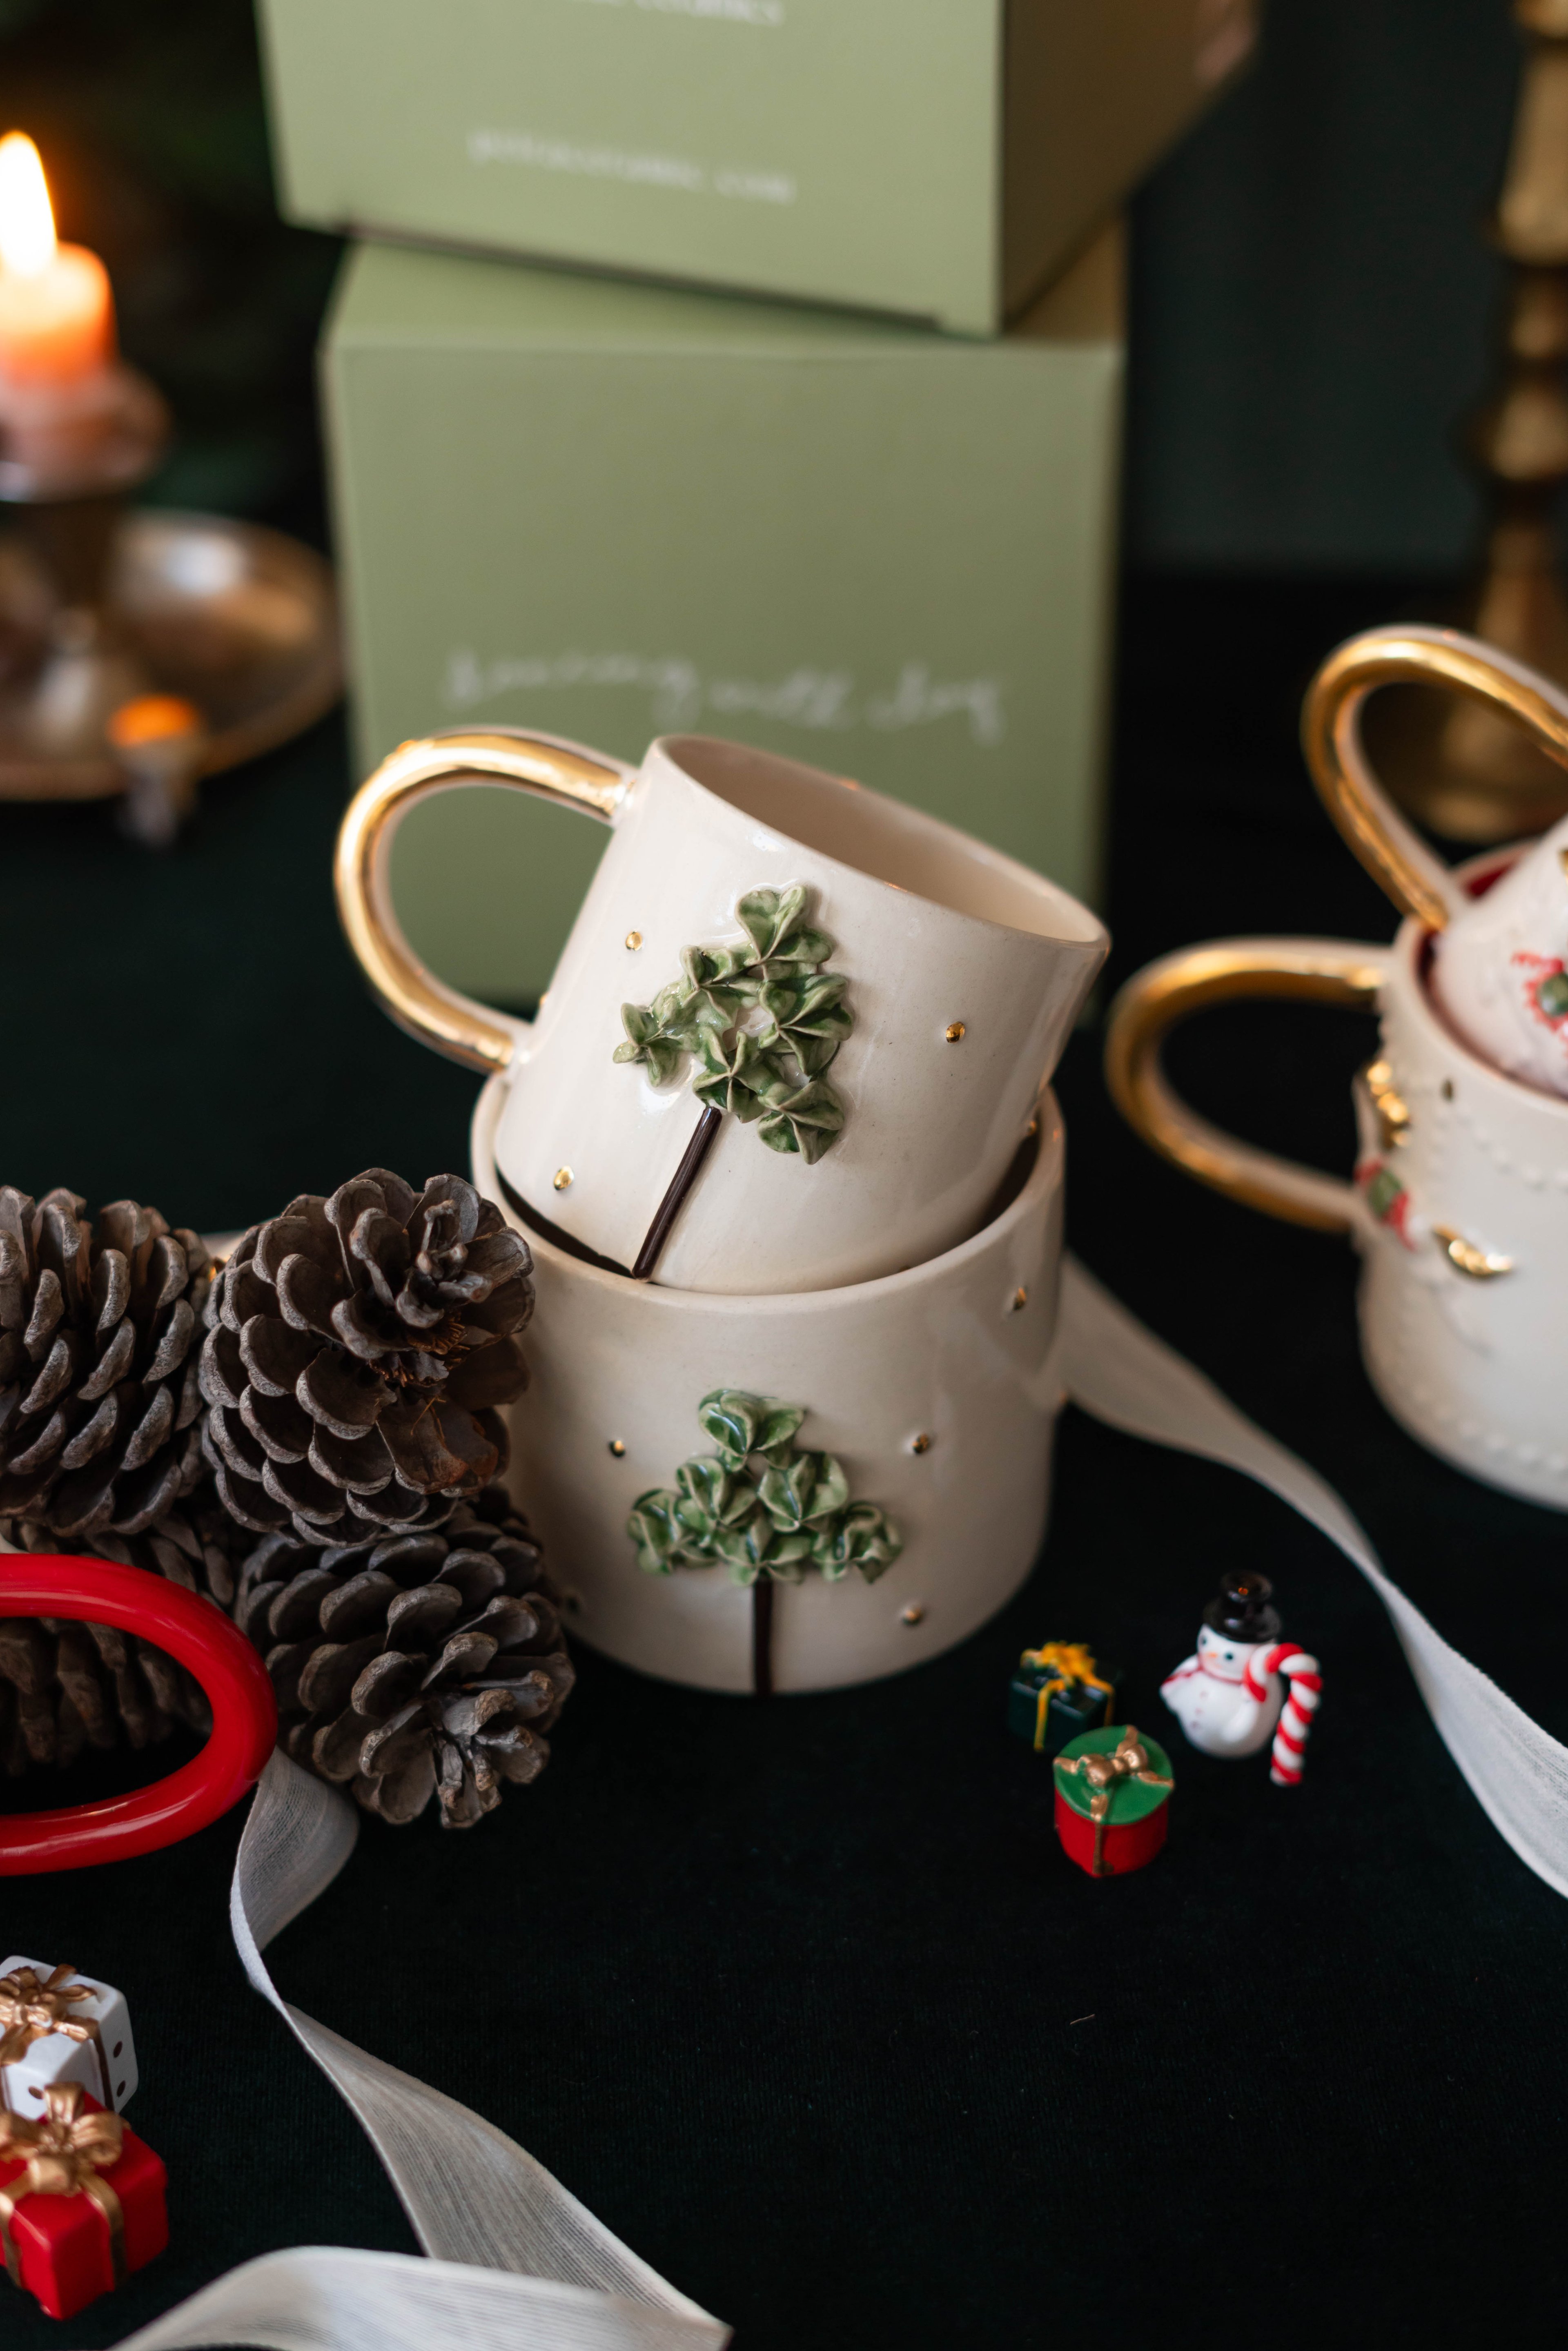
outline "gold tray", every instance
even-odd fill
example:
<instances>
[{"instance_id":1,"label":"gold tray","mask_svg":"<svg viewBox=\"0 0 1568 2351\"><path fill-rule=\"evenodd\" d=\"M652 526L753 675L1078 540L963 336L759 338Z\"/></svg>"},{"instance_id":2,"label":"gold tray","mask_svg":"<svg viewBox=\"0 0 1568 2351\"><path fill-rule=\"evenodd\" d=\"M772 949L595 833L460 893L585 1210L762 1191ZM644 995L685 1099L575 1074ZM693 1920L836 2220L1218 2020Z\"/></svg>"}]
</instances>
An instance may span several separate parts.
<instances>
[{"instance_id":1,"label":"gold tray","mask_svg":"<svg viewBox=\"0 0 1568 2351\"><path fill-rule=\"evenodd\" d=\"M332 707L343 690L340 641L333 572L323 558L291 538L259 526L204 514L148 508L125 511L115 522L105 573L103 647L92 658L122 665L131 688L180 695L198 706L210 732L200 773L211 776L289 740ZM0 800L88 799L119 795L126 775L108 750L50 749L47 697L69 695L68 654L46 650L56 620L47 579L20 532L0 536L0 635L13 653L10 668L0 667Z\"/></svg>"}]
</instances>

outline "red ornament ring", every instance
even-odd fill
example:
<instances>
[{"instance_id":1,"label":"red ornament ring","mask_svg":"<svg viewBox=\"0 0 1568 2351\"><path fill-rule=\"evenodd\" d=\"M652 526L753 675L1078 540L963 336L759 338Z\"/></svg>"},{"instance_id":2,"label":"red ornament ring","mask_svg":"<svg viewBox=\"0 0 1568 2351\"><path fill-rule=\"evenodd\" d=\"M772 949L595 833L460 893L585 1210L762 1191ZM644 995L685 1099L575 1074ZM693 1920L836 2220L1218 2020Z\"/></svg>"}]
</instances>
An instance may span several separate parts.
<instances>
[{"instance_id":1,"label":"red ornament ring","mask_svg":"<svg viewBox=\"0 0 1568 2351\"><path fill-rule=\"evenodd\" d=\"M192 1671L212 1704L213 1729L199 1756L156 1783L131 1794L52 1811L0 1816L0 1876L43 1873L130 1858L182 1840L223 1815L259 1777L276 1741L277 1707L270 1681L256 1651L214 1604L147 1571L76 1556L0 1552L0 1616L44 1616L106 1624L144 1637Z\"/></svg>"}]
</instances>

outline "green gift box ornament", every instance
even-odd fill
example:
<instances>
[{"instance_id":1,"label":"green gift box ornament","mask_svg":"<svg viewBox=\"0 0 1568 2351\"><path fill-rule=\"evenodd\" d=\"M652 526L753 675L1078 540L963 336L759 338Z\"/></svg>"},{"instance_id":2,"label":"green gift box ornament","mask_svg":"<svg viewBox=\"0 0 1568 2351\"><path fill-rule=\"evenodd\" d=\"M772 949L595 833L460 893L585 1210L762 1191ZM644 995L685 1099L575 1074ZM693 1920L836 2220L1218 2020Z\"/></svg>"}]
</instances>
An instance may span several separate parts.
<instances>
[{"instance_id":1,"label":"green gift box ornament","mask_svg":"<svg viewBox=\"0 0 1568 2351\"><path fill-rule=\"evenodd\" d=\"M1067 1857L1096 1879L1131 1872L1149 1863L1165 1845L1168 1823L1169 1799L1174 1783L1169 1759L1164 1748L1129 1724L1119 1730L1105 1727L1073 1740L1053 1762L1055 1826Z\"/></svg>"},{"instance_id":2,"label":"green gift box ornament","mask_svg":"<svg viewBox=\"0 0 1568 2351\"><path fill-rule=\"evenodd\" d=\"M1067 1743L1089 1730L1111 1724L1114 1719L1115 1693L1123 1676L1118 1668L1101 1668L1088 1647L1082 1643L1054 1642L1024 1651L1009 1687L1007 1728L1045 1756L1055 1757Z\"/></svg>"}]
</instances>

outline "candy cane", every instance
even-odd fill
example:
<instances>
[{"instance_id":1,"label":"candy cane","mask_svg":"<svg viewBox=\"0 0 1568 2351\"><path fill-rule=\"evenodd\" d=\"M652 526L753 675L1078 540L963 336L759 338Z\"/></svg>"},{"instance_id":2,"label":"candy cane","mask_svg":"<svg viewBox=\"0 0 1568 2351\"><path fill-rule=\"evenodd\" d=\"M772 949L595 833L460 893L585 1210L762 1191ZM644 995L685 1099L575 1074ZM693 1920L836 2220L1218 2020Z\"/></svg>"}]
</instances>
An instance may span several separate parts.
<instances>
[{"instance_id":1,"label":"candy cane","mask_svg":"<svg viewBox=\"0 0 1568 2351\"><path fill-rule=\"evenodd\" d=\"M1248 1662L1245 1677L1248 1690L1261 1704L1266 1699L1266 1677L1276 1672L1285 1675L1288 1684L1287 1695L1273 1740L1270 1777L1275 1785L1299 1785L1302 1773L1306 1740L1321 1699L1322 1679L1318 1660L1293 1644L1282 1643L1269 1649L1259 1660Z\"/></svg>"}]
</instances>

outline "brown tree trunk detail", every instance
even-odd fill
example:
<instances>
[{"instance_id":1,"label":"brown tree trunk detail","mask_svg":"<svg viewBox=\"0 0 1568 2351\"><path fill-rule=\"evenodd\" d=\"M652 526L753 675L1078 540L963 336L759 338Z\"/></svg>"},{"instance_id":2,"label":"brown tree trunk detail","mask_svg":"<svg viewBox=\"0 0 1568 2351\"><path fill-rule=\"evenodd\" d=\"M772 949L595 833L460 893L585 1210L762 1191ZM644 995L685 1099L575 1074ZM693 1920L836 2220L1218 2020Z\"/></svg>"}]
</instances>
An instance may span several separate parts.
<instances>
[{"instance_id":1,"label":"brown tree trunk detail","mask_svg":"<svg viewBox=\"0 0 1568 2351\"><path fill-rule=\"evenodd\" d=\"M775 1592L773 1579L762 1573L753 1586L753 1688L756 1695L762 1698L773 1695L771 1643Z\"/></svg>"},{"instance_id":2,"label":"brown tree trunk detail","mask_svg":"<svg viewBox=\"0 0 1568 2351\"><path fill-rule=\"evenodd\" d=\"M723 1113L712 1105L705 1105L697 1125L639 1251L632 1270L632 1279L642 1282L651 1279L668 1236L714 1142Z\"/></svg>"}]
</instances>

